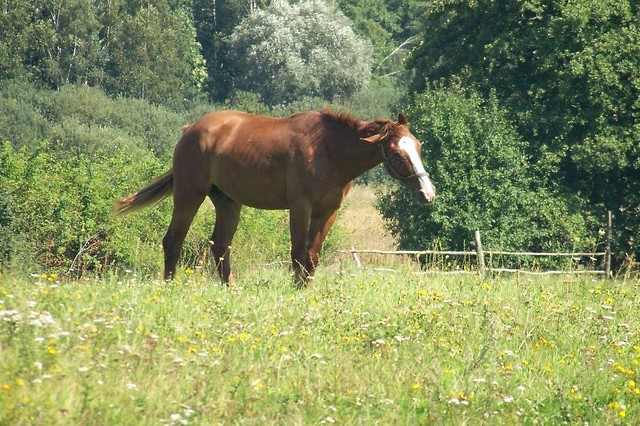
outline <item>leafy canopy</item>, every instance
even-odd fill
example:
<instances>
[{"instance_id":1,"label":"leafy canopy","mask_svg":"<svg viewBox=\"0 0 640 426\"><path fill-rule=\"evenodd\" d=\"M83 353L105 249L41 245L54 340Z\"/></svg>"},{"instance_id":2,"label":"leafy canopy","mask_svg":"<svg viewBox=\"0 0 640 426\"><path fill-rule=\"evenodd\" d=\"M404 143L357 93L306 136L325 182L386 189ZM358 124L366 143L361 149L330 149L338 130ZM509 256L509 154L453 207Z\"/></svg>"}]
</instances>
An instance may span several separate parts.
<instances>
[{"instance_id":1,"label":"leafy canopy","mask_svg":"<svg viewBox=\"0 0 640 426\"><path fill-rule=\"evenodd\" d=\"M585 213L601 222L606 209L614 210L618 253L640 253L640 240L636 237L640 226L640 69L640 7L637 1L593 0L532 0L528 1L438 0L429 3L422 24L423 41L413 52L409 65L415 71L414 90L419 93L435 81L447 85L459 80L465 86L475 88L484 98L493 93L517 132L528 143L526 150L537 177L545 186L567 198L580 197L585 203Z\"/></svg>"},{"instance_id":2,"label":"leafy canopy","mask_svg":"<svg viewBox=\"0 0 640 426\"><path fill-rule=\"evenodd\" d=\"M266 103L273 105L291 102L306 97L320 97L330 100L337 96L348 96L367 84L371 75L372 51L370 43L357 36L353 31L347 18L329 3L319 0L304 0L297 3L290 3L286 0L276 0L264 9L256 9L236 27L230 37L230 52L235 90L258 93Z\"/></svg>"}]
</instances>

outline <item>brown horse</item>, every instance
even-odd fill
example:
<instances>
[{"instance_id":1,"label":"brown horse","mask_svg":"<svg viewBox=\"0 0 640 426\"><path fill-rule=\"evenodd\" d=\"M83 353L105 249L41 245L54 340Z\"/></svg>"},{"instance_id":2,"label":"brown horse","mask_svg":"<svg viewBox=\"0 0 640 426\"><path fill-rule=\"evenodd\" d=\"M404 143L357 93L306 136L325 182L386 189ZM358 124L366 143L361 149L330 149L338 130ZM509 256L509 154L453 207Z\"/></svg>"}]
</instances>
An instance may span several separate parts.
<instances>
[{"instance_id":1,"label":"brown horse","mask_svg":"<svg viewBox=\"0 0 640 426\"><path fill-rule=\"evenodd\" d=\"M322 111L302 112L286 118L276 118L254 115L236 111L211 112L191 126L185 126L183 135L175 149L172 168L139 191L116 202L116 214L135 210L173 194L174 205L171 222L163 241L165 263L164 278L169 279L173 277L183 242L197 210L208 195L216 209L216 221L211 239L212 251L220 277L228 284L230 277L230 245L240 219L242 205L263 209L290 209L291 263L301 285L313 277L323 243L337 215L337 211L350 188L353 179L383 161L389 173L411 189L421 202L432 202L435 197L435 190L421 162L419 141L410 133L405 116L401 114L397 123L390 120L360 121L348 115Z\"/></svg>"}]
</instances>

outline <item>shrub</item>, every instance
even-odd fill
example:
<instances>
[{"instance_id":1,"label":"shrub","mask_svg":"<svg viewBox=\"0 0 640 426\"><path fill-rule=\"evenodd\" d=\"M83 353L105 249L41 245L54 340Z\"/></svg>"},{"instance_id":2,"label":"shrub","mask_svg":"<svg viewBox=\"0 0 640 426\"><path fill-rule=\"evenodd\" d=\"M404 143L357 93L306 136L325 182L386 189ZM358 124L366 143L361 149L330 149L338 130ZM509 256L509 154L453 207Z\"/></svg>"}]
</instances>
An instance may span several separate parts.
<instances>
[{"instance_id":1,"label":"shrub","mask_svg":"<svg viewBox=\"0 0 640 426\"><path fill-rule=\"evenodd\" d=\"M511 249L537 251L584 249L593 247L594 239L587 236L585 219L577 211L580 206L571 199L546 189L534 178L525 155L525 144L492 99L484 101L475 93L468 93L458 87L449 91L434 88L418 96L408 112L412 122L413 133L422 141L426 169L430 171L438 194L435 203L429 207L413 203L407 191L402 188L395 188L381 197L379 207L393 234L398 237L401 247L407 249L422 249L436 246L446 249L462 249L473 245L473 230L482 230L483 244L493 249Z\"/></svg>"}]
</instances>

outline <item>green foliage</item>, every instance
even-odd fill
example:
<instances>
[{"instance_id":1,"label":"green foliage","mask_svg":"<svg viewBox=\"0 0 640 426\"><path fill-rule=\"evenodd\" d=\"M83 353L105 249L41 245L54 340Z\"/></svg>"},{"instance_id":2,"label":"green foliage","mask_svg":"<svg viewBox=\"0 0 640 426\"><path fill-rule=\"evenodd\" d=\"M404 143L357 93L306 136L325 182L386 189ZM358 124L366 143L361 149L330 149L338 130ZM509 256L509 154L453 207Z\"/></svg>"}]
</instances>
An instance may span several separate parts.
<instances>
[{"instance_id":1,"label":"green foliage","mask_svg":"<svg viewBox=\"0 0 640 426\"><path fill-rule=\"evenodd\" d=\"M413 106L408 110L413 132L422 142L426 169L432 173L438 196L432 207L414 204L405 188L398 187L382 196L379 206L392 231L399 239L402 249L424 249L438 246L447 249L465 249L473 244L473 230L482 231L484 245L493 249L507 249L541 251L584 249L593 248L594 239L587 237L585 219L575 212L577 205L545 188L532 172L526 157L526 145L505 117L505 112L497 107L495 99L484 101L474 92L455 89L432 88L417 96Z\"/></svg>"},{"instance_id":2,"label":"green foliage","mask_svg":"<svg viewBox=\"0 0 640 426\"><path fill-rule=\"evenodd\" d=\"M12 263L26 267L42 265L57 271L66 271L74 268L81 270L100 270L114 262L121 262L125 265L133 260L132 253L126 253L133 248L131 235L151 235L155 216L131 225L117 228L110 216L113 200L124 192L128 180L139 178L140 174L159 169L158 161L148 151L120 152L109 158L91 159L85 154L74 156L62 155L45 142L36 149L24 147L18 151L14 151L9 144L5 144L0 161L2 165L0 189L9 200L8 209L11 220L12 240L10 246ZM152 252L153 243L148 239L143 241L148 251Z\"/></svg>"},{"instance_id":3,"label":"green foliage","mask_svg":"<svg viewBox=\"0 0 640 426\"><path fill-rule=\"evenodd\" d=\"M528 153L538 176L547 187L581 197L591 211L610 209L615 212L617 252L640 253L637 236L640 223L637 207L640 203L640 135L638 131L640 120L640 29L637 24L640 14L637 2L600 0L558 1L543 0L498 2L467 0L445 0L430 3L422 25L425 36L421 45L413 52L410 66L415 72L414 88L419 91L432 81L462 79L463 84L475 87L486 97L493 91L521 136L528 141Z\"/></svg>"},{"instance_id":4,"label":"green foliage","mask_svg":"<svg viewBox=\"0 0 640 426\"><path fill-rule=\"evenodd\" d=\"M57 91L38 90L31 85L20 81L5 81L0 83L0 135L0 140L9 140L16 149L36 141L49 140L56 149L76 153L80 152L93 155L111 152L115 149L125 149L138 146L147 148L158 157L169 161L175 142L181 134L180 127L188 121L182 114L163 107L151 105L143 100L126 98L115 100L109 97L101 89L82 86L68 85Z\"/></svg>"},{"instance_id":5,"label":"green foliage","mask_svg":"<svg viewBox=\"0 0 640 426\"><path fill-rule=\"evenodd\" d=\"M15 81L5 81L0 87L0 111L8 113L0 116L6 126L0 127L0 140L6 140L0 154L0 262L19 268L47 268L60 272L131 268L141 272L162 270L161 240L170 219L171 203L167 202L122 218L111 217L112 204L115 200L134 191L170 167L172 149L180 134L180 126L197 118L205 109L204 105L185 115L135 99L112 100L97 88L66 86L59 91L39 90L28 84ZM239 251L254 259L269 261L288 256L288 227L282 224L282 216L271 212L243 211L243 223L235 242L247 248ZM211 232L215 215L207 202L207 210L198 216L185 247L185 261L192 267L207 262L209 249L207 238Z\"/></svg>"},{"instance_id":6,"label":"green foliage","mask_svg":"<svg viewBox=\"0 0 640 426\"><path fill-rule=\"evenodd\" d=\"M138 97L160 104L183 105L201 95L206 77L206 66L201 54L190 9L187 4L165 0L150 2L127 0L115 2L97 2L86 0L24 2L8 0L0 11L0 80L20 77L34 80L56 89L70 83L101 86L110 93Z\"/></svg>"},{"instance_id":7,"label":"green foliage","mask_svg":"<svg viewBox=\"0 0 640 426\"><path fill-rule=\"evenodd\" d=\"M0 79L22 77L26 76L37 79L53 88L68 83L94 84L100 81L104 60L99 38L99 25L93 1L87 0L72 0L63 2L47 0L35 2L26 2L18 0L8 0L0 11Z\"/></svg>"},{"instance_id":8,"label":"green foliage","mask_svg":"<svg viewBox=\"0 0 640 426\"><path fill-rule=\"evenodd\" d=\"M373 71L376 75L395 76L401 84L406 84L411 75L404 66L406 57L419 40L418 33L420 20L425 8L425 2L413 0L338 0L337 3L340 9L353 23L354 31L371 41L374 47L374 66Z\"/></svg>"},{"instance_id":9,"label":"green foliage","mask_svg":"<svg viewBox=\"0 0 640 426\"><path fill-rule=\"evenodd\" d=\"M263 10L256 9L236 27L230 37L230 51L235 88L260 94L265 103L272 105L287 103L304 97L315 96L330 100L337 96L348 96L368 83L371 71L371 46L354 34L347 19L331 5L320 0L307 0L292 4L285 0L277 0Z\"/></svg>"},{"instance_id":10,"label":"green foliage","mask_svg":"<svg viewBox=\"0 0 640 426\"><path fill-rule=\"evenodd\" d=\"M198 98L206 78L205 62L201 55L192 20L191 11L183 8L172 9L168 0L153 2L122 13L114 29L120 37L114 37L110 44L109 73L104 85L110 93L123 94L147 100L153 103L165 105L182 105L186 102Z\"/></svg>"}]
</instances>

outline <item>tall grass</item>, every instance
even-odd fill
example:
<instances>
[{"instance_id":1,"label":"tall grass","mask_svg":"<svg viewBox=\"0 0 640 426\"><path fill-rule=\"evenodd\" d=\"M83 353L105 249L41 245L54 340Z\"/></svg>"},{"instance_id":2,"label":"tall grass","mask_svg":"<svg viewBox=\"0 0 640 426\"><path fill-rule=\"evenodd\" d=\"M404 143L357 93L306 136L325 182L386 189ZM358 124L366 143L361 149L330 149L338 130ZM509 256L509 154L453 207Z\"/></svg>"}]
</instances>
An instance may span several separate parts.
<instances>
[{"instance_id":1,"label":"tall grass","mask_svg":"<svg viewBox=\"0 0 640 426\"><path fill-rule=\"evenodd\" d=\"M244 272L236 287L226 288L193 270L182 271L174 282L141 279L132 274L63 282L55 276L0 276L0 424L8 424L326 424L492 424L626 423L640 417L640 354L639 321L640 280L607 281L572 276L534 279L490 277L417 276L406 270L392 273L330 268L321 269L315 283L304 291L296 290L285 267L255 267Z\"/></svg>"}]
</instances>

